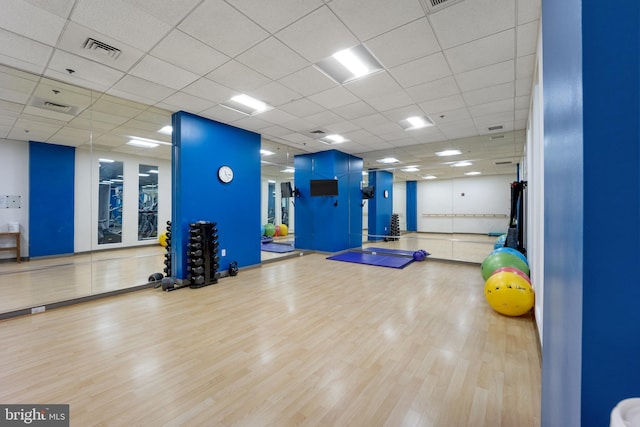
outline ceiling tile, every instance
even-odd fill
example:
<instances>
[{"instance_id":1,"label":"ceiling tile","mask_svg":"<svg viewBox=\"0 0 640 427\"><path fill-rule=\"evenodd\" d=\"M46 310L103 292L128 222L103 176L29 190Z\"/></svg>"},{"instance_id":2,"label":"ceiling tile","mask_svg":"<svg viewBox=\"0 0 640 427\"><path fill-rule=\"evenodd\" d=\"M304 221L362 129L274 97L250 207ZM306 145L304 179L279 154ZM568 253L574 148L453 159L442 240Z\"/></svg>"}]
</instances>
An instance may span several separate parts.
<instances>
[{"instance_id":1,"label":"ceiling tile","mask_svg":"<svg viewBox=\"0 0 640 427\"><path fill-rule=\"evenodd\" d=\"M501 62L514 58L515 32L512 28L505 31L452 48L445 51L445 55L452 70L455 74Z\"/></svg>"},{"instance_id":2,"label":"ceiling tile","mask_svg":"<svg viewBox=\"0 0 640 427\"><path fill-rule=\"evenodd\" d=\"M512 60L481 68L458 74L455 77L461 90L465 92L505 83L514 79L514 61Z\"/></svg>"},{"instance_id":3,"label":"ceiling tile","mask_svg":"<svg viewBox=\"0 0 640 427\"><path fill-rule=\"evenodd\" d=\"M71 16L71 20L84 26L104 34L108 34L115 39L147 52L162 39L171 30L171 26L149 14L144 12L123 0L111 0L107 2L100 0L84 0L77 2Z\"/></svg>"},{"instance_id":4,"label":"ceiling tile","mask_svg":"<svg viewBox=\"0 0 640 427\"><path fill-rule=\"evenodd\" d=\"M350 132L345 133L343 136L351 141L365 145L372 144L384 144L383 140L375 135L365 130L360 129Z\"/></svg>"},{"instance_id":5,"label":"ceiling tile","mask_svg":"<svg viewBox=\"0 0 640 427\"><path fill-rule=\"evenodd\" d=\"M233 122L233 125L244 129L256 132L268 127L272 126L272 124L256 117L244 117Z\"/></svg>"},{"instance_id":6,"label":"ceiling tile","mask_svg":"<svg viewBox=\"0 0 640 427\"><path fill-rule=\"evenodd\" d=\"M164 22L173 26L180 22L201 0L173 0L169 1L163 0L126 0L131 4L144 12L157 18Z\"/></svg>"},{"instance_id":7,"label":"ceiling tile","mask_svg":"<svg viewBox=\"0 0 640 427\"><path fill-rule=\"evenodd\" d=\"M404 88L410 87L440 79L451 75L451 72L443 54L439 51L438 53L418 59L390 69L390 72Z\"/></svg>"},{"instance_id":8,"label":"ceiling tile","mask_svg":"<svg viewBox=\"0 0 640 427\"><path fill-rule=\"evenodd\" d=\"M521 96L530 95L531 91L532 84L532 80L530 79L519 79L517 80L516 81L516 96Z\"/></svg>"},{"instance_id":9,"label":"ceiling tile","mask_svg":"<svg viewBox=\"0 0 640 427\"><path fill-rule=\"evenodd\" d=\"M518 109L528 109L530 106L530 96L527 95L523 96L516 97L516 101L515 108Z\"/></svg>"},{"instance_id":10,"label":"ceiling tile","mask_svg":"<svg viewBox=\"0 0 640 427\"><path fill-rule=\"evenodd\" d=\"M263 136L264 135L265 136L280 137L291 133L291 130L288 129L281 126L275 125L262 129Z\"/></svg>"},{"instance_id":11,"label":"ceiling tile","mask_svg":"<svg viewBox=\"0 0 640 427\"><path fill-rule=\"evenodd\" d=\"M341 86L337 86L332 88L308 97L309 99L328 109L330 109L358 101L358 98Z\"/></svg>"},{"instance_id":12,"label":"ceiling tile","mask_svg":"<svg viewBox=\"0 0 640 427\"><path fill-rule=\"evenodd\" d=\"M279 106L300 98L299 94L291 90L279 83L274 81L252 91L250 95L272 106Z\"/></svg>"},{"instance_id":13,"label":"ceiling tile","mask_svg":"<svg viewBox=\"0 0 640 427\"><path fill-rule=\"evenodd\" d=\"M198 7L178 25L179 29L229 56L234 57L270 35L252 21L222 0L209 0L204 2Z\"/></svg>"},{"instance_id":14,"label":"ceiling tile","mask_svg":"<svg viewBox=\"0 0 640 427\"><path fill-rule=\"evenodd\" d=\"M541 0L517 0L518 20L518 25L526 23L540 18L541 6Z\"/></svg>"},{"instance_id":15,"label":"ceiling tile","mask_svg":"<svg viewBox=\"0 0 640 427\"><path fill-rule=\"evenodd\" d=\"M151 82L139 78L134 76L127 75L116 84L107 92L115 96L121 96L127 99L130 99L150 104L160 101L175 92L173 89Z\"/></svg>"},{"instance_id":16,"label":"ceiling tile","mask_svg":"<svg viewBox=\"0 0 640 427\"><path fill-rule=\"evenodd\" d=\"M317 104L306 98L302 98L279 106L278 108L295 116L299 117L303 117L318 113L324 110L324 107Z\"/></svg>"},{"instance_id":17,"label":"ceiling tile","mask_svg":"<svg viewBox=\"0 0 640 427\"><path fill-rule=\"evenodd\" d=\"M184 69L189 70L197 74L203 75L213 70L228 61L229 57L179 30L173 30L170 34L161 41L151 52L152 55Z\"/></svg>"},{"instance_id":18,"label":"ceiling tile","mask_svg":"<svg viewBox=\"0 0 640 427\"><path fill-rule=\"evenodd\" d=\"M64 145L80 146L98 138L101 135L94 133L93 135L85 130L71 128L70 126L62 128L49 138L47 142Z\"/></svg>"},{"instance_id":19,"label":"ceiling tile","mask_svg":"<svg viewBox=\"0 0 640 427\"><path fill-rule=\"evenodd\" d=\"M93 29L82 26L73 22L69 22L60 40L58 47L68 52L102 64L126 72L144 55L144 52L134 47L113 38L97 32ZM118 57L114 59L97 50L83 48L85 41L89 38L93 38L101 42L119 49L121 52Z\"/></svg>"},{"instance_id":20,"label":"ceiling tile","mask_svg":"<svg viewBox=\"0 0 640 427\"><path fill-rule=\"evenodd\" d=\"M482 134L489 132L488 128L491 127L501 125L505 126L513 122L514 118L513 112L505 112L501 113L495 114L479 117L473 119L479 132ZM499 130L501 132L505 130L504 128Z\"/></svg>"},{"instance_id":21,"label":"ceiling tile","mask_svg":"<svg viewBox=\"0 0 640 427\"><path fill-rule=\"evenodd\" d=\"M515 23L515 2L511 0L475 0L456 3L429 16L434 31L443 49L447 49L459 45L514 27Z\"/></svg>"},{"instance_id":22,"label":"ceiling tile","mask_svg":"<svg viewBox=\"0 0 640 427\"><path fill-rule=\"evenodd\" d=\"M466 92L462 94L464 99L469 106L477 105L499 100L514 97L514 82L509 82Z\"/></svg>"},{"instance_id":23,"label":"ceiling tile","mask_svg":"<svg viewBox=\"0 0 640 427\"><path fill-rule=\"evenodd\" d=\"M307 132L318 127L316 124L304 118L299 119L293 119L282 123L282 126L293 131L298 132Z\"/></svg>"},{"instance_id":24,"label":"ceiling tile","mask_svg":"<svg viewBox=\"0 0 640 427\"><path fill-rule=\"evenodd\" d=\"M384 114L385 117L394 122L398 122L412 116L421 116L425 113L422 108L417 105L414 104L391 110L385 111Z\"/></svg>"},{"instance_id":25,"label":"ceiling tile","mask_svg":"<svg viewBox=\"0 0 640 427\"><path fill-rule=\"evenodd\" d=\"M58 16L62 18L67 19L72 8L76 0L54 0L56 1L48 0L23 0L27 3L45 10L48 12Z\"/></svg>"},{"instance_id":26,"label":"ceiling tile","mask_svg":"<svg viewBox=\"0 0 640 427\"><path fill-rule=\"evenodd\" d=\"M324 4L321 0L273 0L267 1L245 0L228 0L226 1L249 17L271 33L274 33Z\"/></svg>"},{"instance_id":27,"label":"ceiling tile","mask_svg":"<svg viewBox=\"0 0 640 427\"><path fill-rule=\"evenodd\" d=\"M369 49L386 68L390 68L440 51L440 47L431 28L426 17L412 22L367 41L366 44Z\"/></svg>"},{"instance_id":28,"label":"ceiling tile","mask_svg":"<svg viewBox=\"0 0 640 427\"><path fill-rule=\"evenodd\" d=\"M308 121L315 124L318 127L322 127L331 124L339 123L343 121L343 118L332 112L327 110L304 118Z\"/></svg>"},{"instance_id":29,"label":"ceiling tile","mask_svg":"<svg viewBox=\"0 0 640 427\"><path fill-rule=\"evenodd\" d=\"M200 115L220 122L226 123L230 123L236 120L238 120L248 116L247 115L234 110L219 105L216 106L201 112Z\"/></svg>"},{"instance_id":30,"label":"ceiling tile","mask_svg":"<svg viewBox=\"0 0 640 427\"><path fill-rule=\"evenodd\" d=\"M201 78L180 91L194 96L201 97L213 103L221 103L230 99L236 92L229 88L206 78Z\"/></svg>"},{"instance_id":31,"label":"ceiling tile","mask_svg":"<svg viewBox=\"0 0 640 427\"><path fill-rule=\"evenodd\" d=\"M274 37L270 37L241 54L236 59L245 65L275 80L299 70L309 65L308 61L303 58Z\"/></svg>"},{"instance_id":32,"label":"ceiling tile","mask_svg":"<svg viewBox=\"0 0 640 427\"><path fill-rule=\"evenodd\" d=\"M143 112L143 110L136 108L125 106L119 103L115 103L107 99L100 99L91 105L92 113L102 113L107 114L118 117L122 117L127 119L131 119L135 117ZM116 120L115 123L124 123L119 120ZM105 121L110 121L108 120L102 120Z\"/></svg>"},{"instance_id":33,"label":"ceiling tile","mask_svg":"<svg viewBox=\"0 0 640 427\"><path fill-rule=\"evenodd\" d=\"M345 88L352 93L361 98L367 98L384 95L385 94L403 90L394 79L386 72L378 72L378 73L355 80L345 84L344 87Z\"/></svg>"},{"instance_id":34,"label":"ceiling tile","mask_svg":"<svg viewBox=\"0 0 640 427\"><path fill-rule=\"evenodd\" d=\"M442 98L461 93L456 82L453 77L445 77L445 78L423 84L406 89L406 91L414 101L418 103Z\"/></svg>"},{"instance_id":35,"label":"ceiling tile","mask_svg":"<svg viewBox=\"0 0 640 427\"><path fill-rule=\"evenodd\" d=\"M281 137L281 138L291 142L305 142L310 141L313 139L308 136L298 133L294 133L286 135L285 135Z\"/></svg>"},{"instance_id":36,"label":"ceiling tile","mask_svg":"<svg viewBox=\"0 0 640 427\"><path fill-rule=\"evenodd\" d=\"M37 81L20 76L6 73L0 73L0 99L24 104L27 101L37 85Z\"/></svg>"},{"instance_id":37,"label":"ceiling tile","mask_svg":"<svg viewBox=\"0 0 640 427\"><path fill-rule=\"evenodd\" d=\"M4 30L0 30L0 62L7 65L14 66L18 68L41 74L54 49L46 45L12 33Z\"/></svg>"},{"instance_id":38,"label":"ceiling tile","mask_svg":"<svg viewBox=\"0 0 640 427\"><path fill-rule=\"evenodd\" d=\"M296 119L296 117L290 114L275 108L273 109L259 114L259 118L267 121L277 125L282 125L282 124Z\"/></svg>"},{"instance_id":39,"label":"ceiling tile","mask_svg":"<svg viewBox=\"0 0 640 427\"><path fill-rule=\"evenodd\" d=\"M205 99L182 92L178 92L162 100L162 103L167 105L168 108L172 111L176 111L183 110L194 113L199 113L199 112L213 107L216 103Z\"/></svg>"},{"instance_id":40,"label":"ceiling tile","mask_svg":"<svg viewBox=\"0 0 640 427\"><path fill-rule=\"evenodd\" d=\"M353 131L354 131L360 128L351 122L347 121L343 121L341 122L335 122L331 124L326 125L325 128L329 131L335 133L342 134Z\"/></svg>"},{"instance_id":41,"label":"ceiling tile","mask_svg":"<svg viewBox=\"0 0 640 427\"><path fill-rule=\"evenodd\" d=\"M422 144L443 141L447 139L440 129L441 128L435 128L427 128L427 131L423 132L418 132L413 138Z\"/></svg>"},{"instance_id":42,"label":"ceiling tile","mask_svg":"<svg viewBox=\"0 0 640 427\"><path fill-rule=\"evenodd\" d=\"M461 95L457 94L451 96L430 101L427 101L419 104L422 109L428 114L432 114L444 111L453 110L466 107L464 100Z\"/></svg>"},{"instance_id":43,"label":"ceiling tile","mask_svg":"<svg viewBox=\"0 0 640 427\"><path fill-rule=\"evenodd\" d=\"M199 76L155 57L147 55L130 71L131 75L168 87L178 90L197 80Z\"/></svg>"},{"instance_id":44,"label":"ceiling tile","mask_svg":"<svg viewBox=\"0 0 640 427\"><path fill-rule=\"evenodd\" d=\"M513 98L509 99L501 100L484 104L480 104L475 106L469 107L469 111L474 118L491 115L499 113L512 112L514 107L514 102Z\"/></svg>"},{"instance_id":45,"label":"ceiling tile","mask_svg":"<svg viewBox=\"0 0 640 427\"><path fill-rule=\"evenodd\" d=\"M0 27L10 31L52 46L56 43L65 25L65 19L38 7L21 1L11 1L2 3L3 10L0 16Z\"/></svg>"},{"instance_id":46,"label":"ceiling tile","mask_svg":"<svg viewBox=\"0 0 640 427\"><path fill-rule=\"evenodd\" d=\"M314 67L310 66L299 71L293 73L279 80L279 82L304 96L308 96L336 86L336 83Z\"/></svg>"},{"instance_id":47,"label":"ceiling tile","mask_svg":"<svg viewBox=\"0 0 640 427\"><path fill-rule=\"evenodd\" d=\"M372 98L368 98L366 101L372 106L379 111L385 111L409 105L414 103L412 99L403 91L390 94L384 96Z\"/></svg>"},{"instance_id":48,"label":"ceiling tile","mask_svg":"<svg viewBox=\"0 0 640 427\"><path fill-rule=\"evenodd\" d=\"M410 22L419 17L424 16L424 11L417 0L397 0L393 1L383 0L332 0L329 4L330 7L343 22L362 40L367 40L380 34Z\"/></svg>"},{"instance_id":49,"label":"ceiling tile","mask_svg":"<svg viewBox=\"0 0 640 427\"><path fill-rule=\"evenodd\" d=\"M438 114L433 114L431 117L434 122L438 126L472 119L469 110L465 107L466 108L454 109L456 110L440 111L436 113Z\"/></svg>"},{"instance_id":50,"label":"ceiling tile","mask_svg":"<svg viewBox=\"0 0 640 427\"><path fill-rule=\"evenodd\" d=\"M232 60L206 75L207 78L237 91L244 93L265 85L271 82L267 77L234 60Z\"/></svg>"},{"instance_id":51,"label":"ceiling tile","mask_svg":"<svg viewBox=\"0 0 640 427\"><path fill-rule=\"evenodd\" d=\"M103 93L124 76L123 72L97 63L78 56L67 53L61 50L56 50L44 74L49 77L82 87L89 88ZM70 69L76 70L72 75L65 70Z\"/></svg>"},{"instance_id":52,"label":"ceiling tile","mask_svg":"<svg viewBox=\"0 0 640 427\"><path fill-rule=\"evenodd\" d=\"M527 56L521 57L516 60L516 79L527 79L532 80L534 72L535 60L535 55L529 55Z\"/></svg>"},{"instance_id":53,"label":"ceiling tile","mask_svg":"<svg viewBox=\"0 0 640 427\"><path fill-rule=\"evenodd\" d=\"M533 21L523 25L518 26L517 32L518 30L517 53L518 57L522 56L531 55L536 53L536 48L538 39L539 21Z\"/></svg>"},{"instance_id":54,"label":"ceiling tile","mask_svg":"<svg viewBox=\"0 0 640 427\"><path fill-rule=\"evenodd\" d=\"M276 37L310 62L315 63L327 57L340 50L352 47L359 44L358 39L354 37L347 27L325 6L318 9L277 33Z\"/></svg>"},{"instance_id":55,"label":"ceiling tile","mask_svg":"<svg viewBox=\"0 0 640 427\"><path fill-rule=\"evenodd\" d=\"M331 110L333 111L346 119L350 120L355 118L360 117L374 113L375 111L371 106L362 101L357 101L357 102L334 108Z\"/></svg>"}]
</instances>

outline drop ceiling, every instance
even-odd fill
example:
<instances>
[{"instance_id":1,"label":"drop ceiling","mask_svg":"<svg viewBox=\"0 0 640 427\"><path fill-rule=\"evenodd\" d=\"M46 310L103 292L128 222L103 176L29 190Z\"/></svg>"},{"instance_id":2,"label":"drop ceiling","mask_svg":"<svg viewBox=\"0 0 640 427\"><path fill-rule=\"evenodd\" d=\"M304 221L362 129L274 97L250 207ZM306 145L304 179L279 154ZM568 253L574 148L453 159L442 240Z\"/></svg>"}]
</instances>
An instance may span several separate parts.
<instances>
[{"instance_id":1,"label":"drop ceiling","mask_svg":"<svg viewBox=\"0 0 640 427\"><path fill-rule=\"evenodd\" d=\"M523 152L540 19L540 0L449 0L433 8L431 0L127 0L15 0L4 5L0 20L0 138L36 141L170 159L170 145L147 149L125 145L132 136L170 143L170 137L156 131L170 123L170 113L182 110L262 134L263 147L275 154L263 157L263 175L279 179L296 154L335 149L364 158L365 168L381 168L376 160L388 156L401 160L393 175L400 180L419 180L428 175L444 178L460 177L472 170L488 175L513 174ZM364 45L384 67L381 72L340 85L318 70L314 64L342 49ZM274 107L270 110L250 117L220 105L243 92ZM406 132L400 122L410 116L426 116L436 125ZM319 141L323 134L338 133L349 141L332 145ZM457 148L463 153L452 158L437 157L434 152ZM473 167L452 168L451 161L471 160ZM408 166L417 166L420 172L400 172Z\"/></svg>"}]
</instances>

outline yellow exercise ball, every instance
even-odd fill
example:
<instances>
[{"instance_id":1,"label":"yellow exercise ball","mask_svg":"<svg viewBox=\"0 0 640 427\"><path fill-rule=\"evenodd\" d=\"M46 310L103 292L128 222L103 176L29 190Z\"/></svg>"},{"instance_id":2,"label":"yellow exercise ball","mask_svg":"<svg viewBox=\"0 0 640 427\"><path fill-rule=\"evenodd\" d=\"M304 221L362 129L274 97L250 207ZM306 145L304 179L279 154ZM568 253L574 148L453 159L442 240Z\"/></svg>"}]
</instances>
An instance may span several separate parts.
<instances>
[{"instance_id":1,"label":"yellow exercise ball","mask_svg":"<svg viewBox=\"0 0 640 427\"><path fill-rule=\"evenodd\" d=\"M159 244L164 247L168 246L167 245L167 236L166 232L164 232L159 235Z\"/></svg>"},{"instance_id":2,"label":"yellow exercise ball","mask_svg":"<svg viewBox=\"0 0 640 427\"><path fill-rule=\"evenodd\" d=\"M280 224L280 236L286 236L288 233L288 228L286 224Z\"/></svg>"},{"instance_id":3,"label":"yellow exercise ball","mask_svg":"<svg viewBox=\"0 0 640 427\"><path fill-rule=\"evenodd\" d=\"M495 311L508 316L520 316L529 312L534 305L535 295L533 290L528 282L518 274L510 272L499 272L489 277L485 284L484 292L488 303Z\"/></svg>"}]
</instances>

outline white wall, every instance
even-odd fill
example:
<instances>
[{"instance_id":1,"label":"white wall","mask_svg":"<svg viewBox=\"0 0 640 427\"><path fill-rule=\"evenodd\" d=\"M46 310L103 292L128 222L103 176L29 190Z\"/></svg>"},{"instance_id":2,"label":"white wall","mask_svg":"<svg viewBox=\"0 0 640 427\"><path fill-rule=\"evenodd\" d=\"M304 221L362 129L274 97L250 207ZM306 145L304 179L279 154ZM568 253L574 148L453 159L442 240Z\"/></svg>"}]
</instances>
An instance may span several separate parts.
<instances>
[{"instance_id":1,"label":"white wall","mask_svg":"<svg viewBox=\"0 0 640 427\"><path fill-rule=\"evenodd\" d=\"M393 213L398 215L399 222L399 226L401 231L405 231L407 229L406 224L406 182L393 182L393 198L392 202L393 208Z\"/></svg>"},{"instance_id":2,"label":"white wall","mask_svg":"<svg viewBox=\"0 0 640 427\"><path fill-rule=\"evenodd\" d=\"M29 211L29 143L22 141L0 139L0 196L21 196L21 207L17 209L0 209L0 232L6 232L10 222L19 222L21 235L21 256L28 257L29 229L28 225ZM3 237L0 241L0 247L7 247L15 245L12 237ZM15 253L11 251L1 251L0 259L15 258Z\"/></svg>"},{"instance_id":3,"label":"white wall","mask_svg":"<svg viewBox=\"0 0 640 427\"><path fill-rule=\"evenodd\" d=\"M418 215L418 231L423 232L458 233L470 233L487 234L491 232L506 232L510 213L510 184L516 179L514 167L513 175L504 175L469 177L445 180L418 181L417 197Z\"/></svg>"}]
</instances>

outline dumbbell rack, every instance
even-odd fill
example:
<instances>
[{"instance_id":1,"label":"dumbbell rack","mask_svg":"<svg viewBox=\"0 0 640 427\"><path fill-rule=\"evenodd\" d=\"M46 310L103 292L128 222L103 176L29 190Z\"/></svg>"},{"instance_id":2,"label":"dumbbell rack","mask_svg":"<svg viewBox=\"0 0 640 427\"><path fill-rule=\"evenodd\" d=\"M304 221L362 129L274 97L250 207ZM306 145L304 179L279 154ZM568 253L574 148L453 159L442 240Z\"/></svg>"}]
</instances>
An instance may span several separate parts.
<instances>
[{"instance_id":1,"label":"dumbbell rack","mask_svg":"<svg viewBox=\"0 0 640 427\"><path fill-rule=\"evenodd\" d=\"M187 278L190 283L190 288L198 288L217 283L218 276L217 271L219 267L219 258L217 254L218 248L218 230L215 222L199 221L194 223L189 224L189 241L187 245L187 269L188 273Z\"/></svg>"},{"instance_id":2,"label":"dumbbell rack","mask_svg":"<svg viewBox=\"0 0 640 427\"><path fill-rule=\"evenodd\" d=\"M392 214L390 224L390 228L388 241L395 241L399 240L400 233L399 218L398 214Z\"/></svg>"},{"instance_id":3,"label":"dumbbell rack","mask_svg":"<svg viewBox=\"0 0 640 427\"><path fill-rule=\"evenodd\" d=\"M172 277L171 260L171 221L169 220L166 227L166 252L164 256L165 260L164 261L165 266L163 271L164 271L166 277Z\"/></svg>"}]
</instances>

